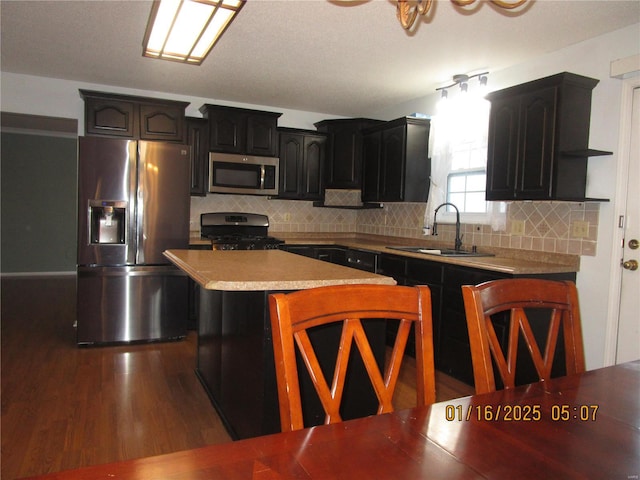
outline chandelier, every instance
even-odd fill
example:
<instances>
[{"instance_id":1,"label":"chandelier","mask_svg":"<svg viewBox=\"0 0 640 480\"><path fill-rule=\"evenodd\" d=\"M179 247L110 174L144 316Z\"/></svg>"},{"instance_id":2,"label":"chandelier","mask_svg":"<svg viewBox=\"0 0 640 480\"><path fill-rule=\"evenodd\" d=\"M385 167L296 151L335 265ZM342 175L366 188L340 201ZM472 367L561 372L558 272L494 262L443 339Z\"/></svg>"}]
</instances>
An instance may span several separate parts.
<instances>
[{"instance_id":1,"label":"chandelier","mask_svg":"<svg viewBox=\"0 0 640 480\"><path fill-rule=\"evenodd\" d=\"M430 10L434 0L397 0L397 16L403 28L407 30L411 29L415 22L418 14L425 16ZM497 0L489 0L492 4L504 9L514 9L524 4L528 0L515 0L511 1ZM461 7L466 7L476 2L476 0L449 0L454 4Z\"/></svg>"}]
</instances>

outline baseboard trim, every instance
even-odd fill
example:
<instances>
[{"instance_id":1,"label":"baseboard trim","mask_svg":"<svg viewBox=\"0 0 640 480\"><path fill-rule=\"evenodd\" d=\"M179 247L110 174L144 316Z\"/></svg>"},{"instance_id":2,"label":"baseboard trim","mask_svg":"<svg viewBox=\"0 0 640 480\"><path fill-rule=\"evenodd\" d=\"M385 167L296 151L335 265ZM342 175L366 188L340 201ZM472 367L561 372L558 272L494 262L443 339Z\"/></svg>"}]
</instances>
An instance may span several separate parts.
<instances>
[{"instance_id":1,"label":"baseboard trim","mask_svg":"<svg viewBox=\"0 0 640 480\"><path fill-rule=\"evenodd\" d=\"M59 272L4 272L0 273L0 278L25 277L43 277L66 276L76 276L76 271L61 271Z\"/></svg>"}]
</instances>

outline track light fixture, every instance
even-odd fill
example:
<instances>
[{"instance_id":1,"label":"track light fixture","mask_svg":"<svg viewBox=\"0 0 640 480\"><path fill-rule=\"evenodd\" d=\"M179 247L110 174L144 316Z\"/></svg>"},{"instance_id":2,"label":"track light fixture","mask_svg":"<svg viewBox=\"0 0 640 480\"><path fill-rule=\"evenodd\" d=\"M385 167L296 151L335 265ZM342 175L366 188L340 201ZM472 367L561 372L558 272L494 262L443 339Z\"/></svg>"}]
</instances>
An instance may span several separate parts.
<instances>
[{"instance_id":1,"label":"track light fixture","mask_svg":"<svg viewBox=\"0 0 640 480\"><path fill-rule=\"evenodd\" d=\"M447 98L448 94L447 89L459 85L461 92L468 92L468 83L471 78L477 77L481 86L486 86L488 79L488 72L484 72L476 74L471 75L463 74L457 74L452 77L453 83L449 84L449 85L437 88L436 91L441 91L441 98Z\"/></svg>"}]
</instances>

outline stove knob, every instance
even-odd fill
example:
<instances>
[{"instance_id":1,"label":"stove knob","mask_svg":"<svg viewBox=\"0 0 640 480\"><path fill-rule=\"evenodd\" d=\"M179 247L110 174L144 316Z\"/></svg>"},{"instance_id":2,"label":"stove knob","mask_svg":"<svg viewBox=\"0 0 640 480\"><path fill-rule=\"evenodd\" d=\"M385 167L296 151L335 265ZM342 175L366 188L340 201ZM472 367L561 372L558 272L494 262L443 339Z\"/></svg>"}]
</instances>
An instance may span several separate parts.
<instances>
[{"instance_id":1,"label":"stove knob","mask_svg":"<svg viewBox=\"0 0 640 480\"><path fill-rule=\"evenodd\" d=\"M249 250L255 250L256 246L254 243L251 243L247 245L246 249Z\"/></svg>"}]
</instances>

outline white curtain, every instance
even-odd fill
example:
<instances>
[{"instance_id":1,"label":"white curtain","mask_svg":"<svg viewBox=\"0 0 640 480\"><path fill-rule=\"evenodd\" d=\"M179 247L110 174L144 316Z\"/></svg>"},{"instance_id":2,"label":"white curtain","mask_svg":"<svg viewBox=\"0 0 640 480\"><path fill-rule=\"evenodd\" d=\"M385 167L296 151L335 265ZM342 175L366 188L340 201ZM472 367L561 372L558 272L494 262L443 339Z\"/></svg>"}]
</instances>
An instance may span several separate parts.
<instances>
[{"instance_id":1,"label":"white curtain","mask_svg":"<svg viewBox=\"0 0 640 480\"><path fill-rule=\"evenodd\" d=\"M469 94L461 94L452 99L447 99L439 105L438 112L431 120L431 133L430 140L431 164L430 190L427 205L425 212L424 227L431 229L435 210L438 206L446 201L447 178L452 168L454 146L462 144L481 144L486 147L488 139L488 124L490 103L482 97ZM487 222L491 224L493 230L504 229L506 222L505 205L501 202L487 202Z\"/></svg>"},{"instance_id":2,"label":"white curtain","mask_svg":"<svg viewBox=\"0 0 640 480\"><path fill-rule=\"evenodd\" d=\"M452 119L453 115L449 114L450 110L443 105L440 105L437 116L432 117L431 124L430 146L431 156L431 166L430 187L427 205L425 212L424 227L431 229L434 217L436 207L446 201L447 176L451 169L452 157L452 152L451 148L455 139L455 133L452 127Z\"/></svg>"}]
</instances>

